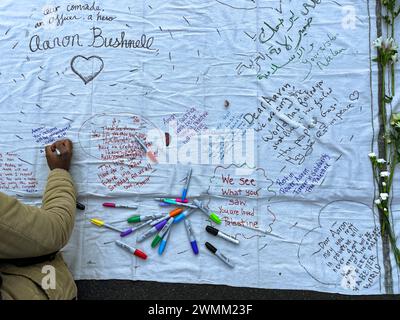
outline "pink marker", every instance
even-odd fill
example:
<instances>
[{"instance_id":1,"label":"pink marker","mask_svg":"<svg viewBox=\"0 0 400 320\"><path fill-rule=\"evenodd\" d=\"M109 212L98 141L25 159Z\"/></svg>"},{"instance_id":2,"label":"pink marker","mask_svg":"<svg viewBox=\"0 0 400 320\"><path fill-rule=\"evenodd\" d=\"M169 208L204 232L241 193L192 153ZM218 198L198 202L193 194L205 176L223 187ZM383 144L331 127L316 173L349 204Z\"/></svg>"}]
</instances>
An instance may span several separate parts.
<instances>
[{"instance_id":1,"label":"pink marker","mask_svg":"<svg viewBox=\"0 0 400 320\"><path fill-rule=\"evenodd\" d=\"M188 203L188 199L176 198L171 200L175 200L176 202L183 203Z\"/></svg>"},{"instance_id":2,"label":"pink marker","mask_svg":"<svg viewBox=\"0 0 400 320\"><path fill-rule=\"evenodd\" d=\"M121 205L113 203L103 203L104 208L105 207L114 208L118 208L133 209L137 209L138 207L138 205Z\"/></svg>"}]
</instances>

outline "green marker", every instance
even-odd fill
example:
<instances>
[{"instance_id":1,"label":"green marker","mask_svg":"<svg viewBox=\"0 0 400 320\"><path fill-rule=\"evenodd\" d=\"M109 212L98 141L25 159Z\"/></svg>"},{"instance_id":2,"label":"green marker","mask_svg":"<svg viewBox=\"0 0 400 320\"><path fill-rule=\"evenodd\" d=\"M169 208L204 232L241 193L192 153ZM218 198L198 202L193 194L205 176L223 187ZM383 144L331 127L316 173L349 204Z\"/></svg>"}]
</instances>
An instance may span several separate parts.
<instances>
[{"instance_id":1,"label":"green marker","mask_svg":"<svg viewBox=\"0 0 400 320\"><path fill-rule=\"evenodd\" d=\"M148 215L144 216L139 215L135 215L127 219L127 222L130 223L136 223L150 220L154 220L160 218L164 216L164 214L156 214L152 215Z\"/></svg>"},{"instance_id":2,"label":"green marker","mask_svg":"<svg viewBox=\"0 0 400 320\"><path fill-rule=\"evenodd\" d=\"M210 212L202 206L202 202L198 201L199 200L195 200L194 199L193 204L196 205L198 209L199 209L213 221L218 224L221 224L221 219L215 213L211 212Z\"/></svg>"},{"instance_id":3,"label":"green marker","mask_svg":"<svg viewBox=\"0 0 400 320\"><path fill-rule=\"evenodd\" d=\"M151 244L151 247L154 248L156 247L168 231L170 228L174 220L174 218L170 218L164 226L156 236L153 240Z\"/></svg>"}]
</instances>

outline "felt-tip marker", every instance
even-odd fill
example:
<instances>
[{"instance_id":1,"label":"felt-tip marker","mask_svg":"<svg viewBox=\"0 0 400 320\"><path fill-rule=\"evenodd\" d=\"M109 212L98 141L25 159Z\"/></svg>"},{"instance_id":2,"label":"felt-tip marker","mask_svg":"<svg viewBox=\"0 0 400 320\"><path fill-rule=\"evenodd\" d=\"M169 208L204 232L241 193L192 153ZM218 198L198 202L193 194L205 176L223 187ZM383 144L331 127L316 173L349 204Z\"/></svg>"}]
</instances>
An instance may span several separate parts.
<instances>
[{"instance_id":1,"label":"felt-tip marker","mask_svg":"<svg viewBox=\"0 0 400 320\"><path fill-rule=\"evenodd\" d=\"M208 242L205 243L206 248L210 251L226 264L230 267L233 268L234 268L234 264L223 254L211 244Z\"/></svg>"},{"instance_id":2,"label":"felt-tip marker","mask_svg":"<svg viewBox=\"0 0 400 320\"><path fill-rule=\"evenodd\" d=\"M108 224L103 221L99 219L90 219L90 222L99 227L105 227L114 231L115 231L119 232L121 237L123 237L127 235L126 232L127 232L130 230L125 230L125 231L121 229L115 227L109 224ZM131 232L127 233L129 234Z\"/></svg>"},{"instance_id":3,"label":"felt-tip marker","mask_svg":"<svg viewBox=\"0 0 400 320\"><path fill-rule=\"evenodd\" d=\"M203 207L202 202L198 200L194 200L193 203L198 209L199 209L213 221L218 224L221 224L221 220L215 213L211 212L210 212L205 208Z\"/></svg>"},{"instance_id":4,"label":"felt-tip marker","mask_svg":"<svg viewBox=\"0 0 400 320\"><path fill-rule=\"evenodd\" d=\"M196 256L199 252L197 244L192 228L190 221L191 220L184 220L184 222L187 233L192 249L195 255L196 253Z\"/></svg>"},{"instance_id":5,"label":"felt-tip marker","mask_svg":"<svg viewBox=\"0 0 400 320\"><path fill-rule=\"evenodd\" d=\"M232 236L225 233L211 226L206 226L206 231L211 234L215 236L217 236L229 241L236 244L239 244L239 240L238 240Z\"/></svg>"},{"instance_id":6,"label":"felt-tip marker","mask_svg":"<svg viewBox=\"0 0 400 320\"><path fill-rule=\"evenodd\" d=\"M141 222L145 221L158 219L164 216L164 214L154 214L152 215L135 215L127 219L127 222L130 223L134 223Z\"/></svg>"},{"instance_id":7,"label":"felt-tip marker","mask_svg":"<svg viewBox=\"0 0 400 320\"><path fill-rule=\"evenodd\" d=\"M174 218L170 218L160 231L153 240L150 247L155 248L165 235L170 228L173 222Z\"/></svg>"},{"instance_id":8,"label":"felt-tip marker","mask_svg":"<svg viewBox=\"0 0 400 320\"><path fill-rule=\"evenodd\" d=\"M121 237L124 237L131 234L132 233L144 227L145 226L149 225L152 221L150 220L148 221L147 221L143 223L132 228L130 228L120 234Z\"/></svg>"},{"instance_id":9,"label":"felt-tip marker","mask_svg":"<svg viewBox=\"0 0 400 320\"><path fill-rule=\"evenodd\" d=\"M147 255L143 252L140 250L130 246L118 240L115 243L120 247L128 251L134 255L140 258L145 260L147 259Z\"/></svg>"},{"instance_id":10,"label":"felt-tip marker","mask_svg":"<svg viewBox=\"0 0 400 320\"><path fill-rule=\"evenodd\" d=\"M189 186L192 173L192 169L189 169L188 173L187 174L185 186L182 192L182 196L181 199L185 200L186 198Z\"/></svg>"},{"instance_id":11,"label":"felt-tip marker","mask_svg":"<svg viewBox=\"0 0 400 320\"><path fill-rule=\"evenodd\" d=\"M186 218L193 212L194 212L194 209L188 209L184 211L178 215L174 218L174 224L178 223L179 222Z\"/></svg>"},{"instance_id":12,"label":"felt-tip marker","mask_svg":"<svg viewBox=\"0 0 400 320\"><path fill-rule=\"evenodd\" d=\"M175 199L163 198L155 198L155 200L160 201L164 202L162 203L172 204L177 206L181 206L193 208L197 208L198 207L193 204L191 204L186 201L184 202L180 202Z\"/></svg>"},{"instance_id":13,"label":"felt-tip marker","mask_svg":"<svg viewBox=\"0 0 400 320\"><path fill-rule=\"evenodd\" d=\"M137 242L141 242L154 234L160 231L164 226L167 222L168 221L164 220L159 223L146 231L146 232L142 234L137 238Z\"/></svg>"},{"instance_id":14,"label":"felt-tip marker","mask_svg":"<svg viewBox=\"0 0 400 320\"><path fill-rule=\"evenodd\" d=\"M108 203L103 203L103 204L104 207L115 208L133 209L137 209L138 207L138 205L124 205L113 203L106 202Z\"/></svg>"},{"instance_id":15,"label":"felt-tip marker","mask_svg":"<svg viewBox=\"0 0 400 320\"><path fill-rule=\"evenodd\" d=\"M171 232L171 229L173 228L169 228L163 239L161 241L158 251L159 255L162 255L164 251Z\"/></svg>"}]
</instances>

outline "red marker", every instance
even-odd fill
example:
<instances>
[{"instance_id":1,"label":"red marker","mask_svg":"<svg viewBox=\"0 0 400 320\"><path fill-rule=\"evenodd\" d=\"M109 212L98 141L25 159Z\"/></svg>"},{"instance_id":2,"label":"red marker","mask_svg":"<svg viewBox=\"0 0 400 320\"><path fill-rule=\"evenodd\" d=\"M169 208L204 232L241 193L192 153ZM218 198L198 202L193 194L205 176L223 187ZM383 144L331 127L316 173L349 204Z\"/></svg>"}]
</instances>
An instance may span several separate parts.
<instances>
[{"instance_id":1,"label":"red marker","mask_svg":"<svg viewBox=\"0 0 400 320\"><path fill-rule=\"evenodd\" d=\"M135 209L139 208L138 207L137 205L121 205L113 203L103 203L104 208L105 207L116 208Z\"/></svg>"},{"instance_id":2,"label":"red marker","mask_svg":"<svg viewBox=\"0 0 400 320\"><path fill-rule=\"evenodd\" d=\"M147 255L143 252L138 249L132 247L118 240L115 243L120 247L128 251L134 255L140 258L145 260L147 259Z\"/></svg>"}]
</instances>

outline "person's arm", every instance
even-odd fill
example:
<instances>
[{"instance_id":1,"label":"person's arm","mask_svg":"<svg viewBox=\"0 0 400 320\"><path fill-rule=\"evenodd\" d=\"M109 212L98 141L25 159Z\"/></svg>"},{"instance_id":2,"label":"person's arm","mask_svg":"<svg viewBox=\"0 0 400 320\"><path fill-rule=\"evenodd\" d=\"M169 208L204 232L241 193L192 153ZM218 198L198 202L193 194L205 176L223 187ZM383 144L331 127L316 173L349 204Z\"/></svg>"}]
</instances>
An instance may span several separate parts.
<instances>
[{"instance_id":1,"label":"person's arm","mask_svg":"<svg viewBox=\"0 0 400 320\"><path fill-rule=\"evenodd\" d=\"M15 199L0 193L0 259L11 259L33 257L49 254L59 250L66 245L73 230L76 206L76 194L71 175L67 172L72 154L72 145L67 139L56 143L46 149L46 154L49 166L52 171L49 175L46 188L43 199L43 204L42 208L33 207L25 205ZM61 155L57 156L55 152L55 148L61 151Z\"/></svg>"}]
</instances>

